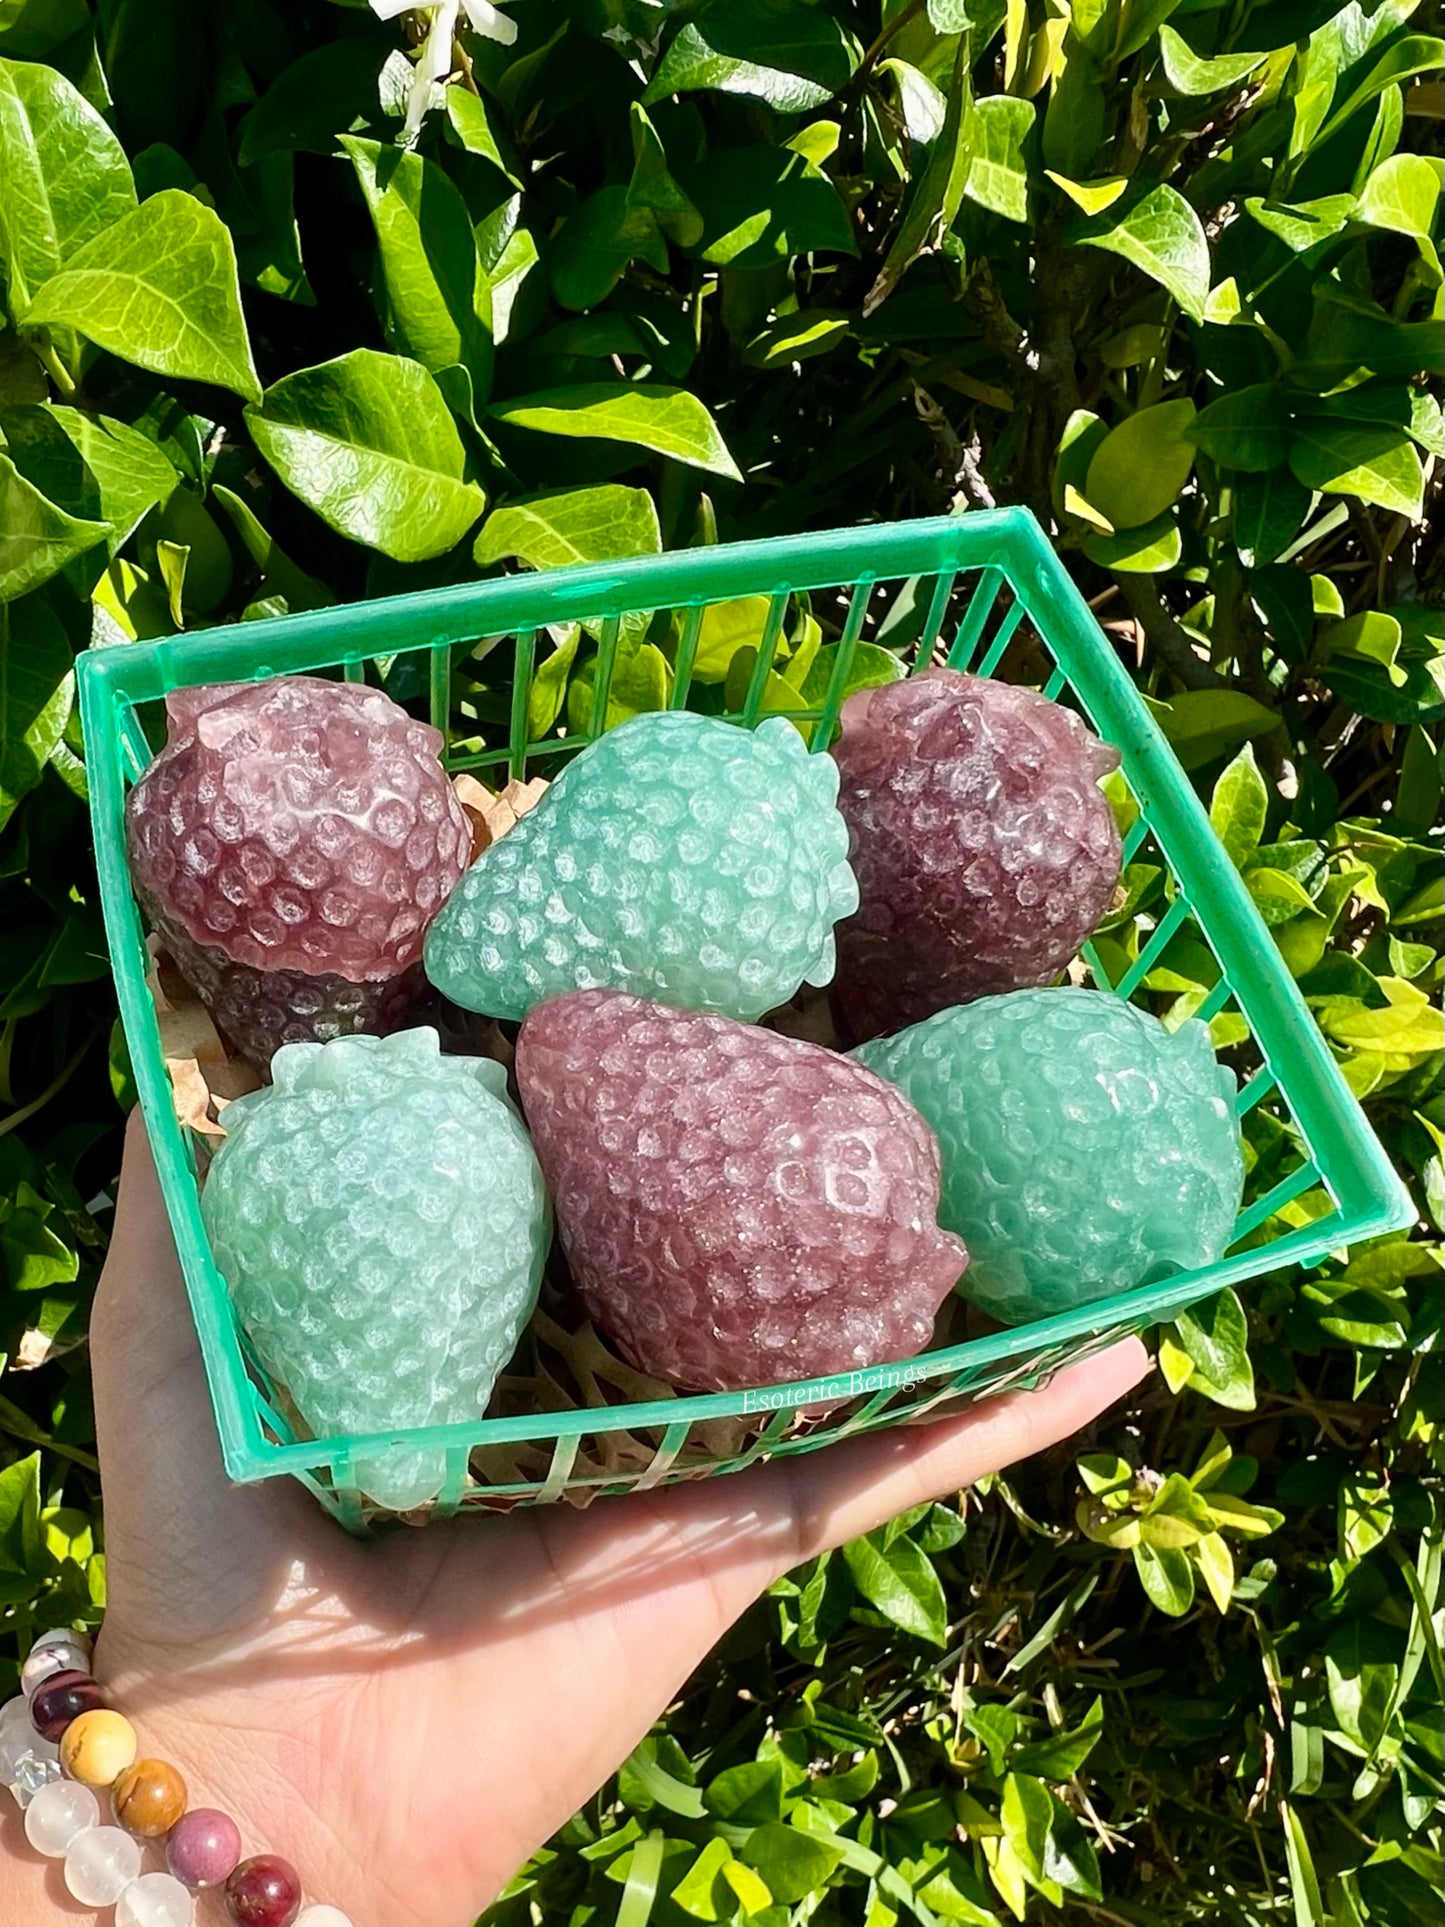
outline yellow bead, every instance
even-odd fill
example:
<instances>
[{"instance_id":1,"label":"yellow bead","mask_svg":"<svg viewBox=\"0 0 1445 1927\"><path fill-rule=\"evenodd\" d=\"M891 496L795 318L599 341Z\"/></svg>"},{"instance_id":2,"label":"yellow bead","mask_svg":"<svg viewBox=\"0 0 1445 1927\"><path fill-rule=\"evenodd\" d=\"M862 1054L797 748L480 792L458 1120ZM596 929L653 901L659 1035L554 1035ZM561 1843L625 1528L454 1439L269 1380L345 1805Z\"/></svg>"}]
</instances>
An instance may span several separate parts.
<instances>
[{"instance_id":1,"label":"yellow bead","mask_svg":"<svg viewBox=\"0 0 1445 1927\"><path fill-rule=\"evenodd\" d=\"M67 1729L61 1742L60 1756L63 1769L73 1779L91 1787L108 1787L135 1762L138 1748L137 1736L129 1721L118 1713L108 1710L97 1710L81 1714Z\"/></svg>"}]
</instances>

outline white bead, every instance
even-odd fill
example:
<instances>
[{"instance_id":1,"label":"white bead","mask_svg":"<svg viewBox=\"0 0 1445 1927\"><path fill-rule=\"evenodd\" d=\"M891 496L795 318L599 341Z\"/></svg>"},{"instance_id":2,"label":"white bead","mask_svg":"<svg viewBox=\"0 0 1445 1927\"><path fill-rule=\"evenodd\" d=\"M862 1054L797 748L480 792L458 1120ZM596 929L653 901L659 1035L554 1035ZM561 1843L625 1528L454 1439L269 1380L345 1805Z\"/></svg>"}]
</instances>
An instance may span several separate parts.
<instances>
[{"instance_id":1,"label":"white bead","mask_svg":"<svg viewBox=\"0 0 1445 1927\"><path fill-rule=\"evenodd\" d=\"M48 1786L59 1782L62 1778L62 1770L57 1760L27 1756L17 1769L15 1781L10 1788L12 1796L22 1812L27 1810L35 1797Z\"/></svg>"},{"instance_id":2,"label":"white bead","mask_svg":"<svg viewBox=\"0 0 1445 1927\"><path fill-rule=\"evenodd\" d=\"M35 1647L21 1669L21 1686L26 1695L33 1696L41 1686L60 1673L71 1670L88 1674L90 1663L89 1652L71 1637L54 1637L49 1643Z\"/></svg>"},{"instance_id":3,"label":"white bead","mask_svg":"<svg viewBox=\"0 0 1445 1927\"><path fill-rule=\"evenodd\" d=\"M22 1696L9 1700L0 1706L0 1740L13 1728L22 1726L28 1729L30 1724L28 1699Z\"/></svg>"},{"instance_id":4,"label":"white bead","mask_svg":"<svg viewBox=\"0 0 1445 1927\"><path fill-rule=\"evenodd\" d=\"M353 1927L350 1918L336 1908L325 1904L307 1907L295 1922L294 1927Z\"/></svg>"},{"instance_id":5,"label":"white bead","mask_svg":"<svg viewBox=\"0 0 1445 1927\"><path fill-rule=\"evenodd\" d=\"M0 1783L9 1784L15 1780L22 1764L25 1760L53 1761L58 1759L58 1748L55 1743L46 1740L34 1730L27 1719L24 1723L17 1721L0 1730Z\"/></svg>"},{"instance_id":6,"label":"white bead","mask_svg":"<svg viewBox=\"0 0 1445 1927\"><path fill-rule=\"evenodd\" d=\"M91 1788L62 1779L48 1785L37 1792L26 1812L25 1829L30 1844L46 1858L63 1858L77 1834L99 1825L100 1817L99 1801Z\"/></svg>"},{"instance_id":7,"label":"white bead","mask_svg":"<svg viewBox=\"0 0 1445 1927\"><path fill-rule=\"evenodd\" d=\"M118 1827L97 1827L78 1835L67 1852L64 1865L65 1884L71 1896L84 1905L95 1907L113 1906L127 1886L135 1880L141 1871L142 1851L140 1843Z\"/></svg>"},{"instance_id":8,"label":"white bead","mask_svg":"<svg viewBox=\"0 0 1445 1927\"><path fill-rule=\"evenodd\" d=\"M50 1630L38 1637L31 1647L32 1654L51 1646L68 1645L79 1649L88 1666L92 1648L89 1635L71 1627L59 1627Z\"/></svg>"},{"instance_id":9,"label":"white bead","mask_svg":"<svg viewBox=\"0 0 1445 1927\"><path fill-rule=\"evenodd\" d=\"M192 1896L181 1882L167 1872L151 1872L138 1877L124 1889L116 1903L115 1927L190 1927L194 1920L195 1908Z\"/></svg>"}]
</instances>

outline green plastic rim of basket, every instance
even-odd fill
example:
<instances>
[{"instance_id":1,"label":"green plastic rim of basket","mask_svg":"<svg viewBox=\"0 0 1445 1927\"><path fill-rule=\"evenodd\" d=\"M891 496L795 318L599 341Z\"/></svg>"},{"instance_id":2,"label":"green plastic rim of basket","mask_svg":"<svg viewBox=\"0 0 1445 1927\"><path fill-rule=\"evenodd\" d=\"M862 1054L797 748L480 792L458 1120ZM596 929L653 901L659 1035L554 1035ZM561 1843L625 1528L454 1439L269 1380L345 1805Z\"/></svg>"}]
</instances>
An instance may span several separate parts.
<instances>
[{"instance_id":1,"label":"green plastic rim of basket","mask_svg":"<svg viewBox=\"0 0 1445 1927\"><path fill-rule=\"evenodd\" d=\"M1146 1329L1225 1288L1407 1225L1413 1209L1178 761L1032 515L1019 508L704 548L487 581L88 653L77 666L101 893L125 1034L203 1353L225 1465L238 1482L294 1474L352 1531L367 1531L380 1516L358 1491L354 1465L396 1444L444 1452L448 1478L431 1514L591 1497L728 1471L867 1431L945 1413L980 1397L1031 1384L1126 1334ZM195 1149L176 1119L124 850L123 797L152 754L138 711L180 686L308 672L363 676L370 662L425 652L431 719L447 740L449 766L504 778L546 773L601 731L621 639L671 612L672 707L686 705L706 609L747 596L768 602L751 680L731 721L745 728L778 711L769 669L796 597L827 613L837 635L826 687L817 706L787 710L823 751L831 740L856 653L886 619L885 642L906 634L911 674L938 660L988 676L1002 670L1075 705L1116 748L1139 815L1125 837L1125 863L1143 853L1167 872L1161 907L1115 982L1094 944L1083 955L1097 988L1132 998L1167 946L1184 929L1214 954L1220 975L1196 1014L1207 1021L1229 1012L1257 1063L1238 1094L1240 1115L1265 1102L1277 1116L1281 1154L1247 1194L1230 1249L1218 1263L1069 1313L840 1379L478 1420L475 1424L313 1440L301 1437L248 1358L201 1223ZM597 641L590 723L586 733L526 740L539 630L584 620ZM453 664L511 646L514 693L506 742L454 752ZM525 1475L487 1479L471 1456L480 1449L530 1455ZM631 1441L630 1461L618 1466L617 1438Z\"/></svg>"}]
</instances>

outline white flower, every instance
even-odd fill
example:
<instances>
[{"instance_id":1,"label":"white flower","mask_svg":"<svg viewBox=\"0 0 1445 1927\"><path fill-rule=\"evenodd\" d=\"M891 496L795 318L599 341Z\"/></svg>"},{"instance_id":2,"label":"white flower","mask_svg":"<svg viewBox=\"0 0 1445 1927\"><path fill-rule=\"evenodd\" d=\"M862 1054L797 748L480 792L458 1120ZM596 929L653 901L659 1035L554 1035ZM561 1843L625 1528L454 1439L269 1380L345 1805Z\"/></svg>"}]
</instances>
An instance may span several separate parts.
<instances>
[{"instance_id":1,"label":"white flower","mask_svg":"<svg viewBox=\"0 0 1445 1927\"><path fill-rule=\"evenodd\" d=\"M415 65L402 138L408 146L417 136L426 113L442 99L442 83L451 70L453 47L460 15L464 10L469 24L479 34L510 46L517 37L517 25L486 0L438 0L437 4L417 5L414 0L369 0L377 17L388 21L408 12L427 17L427 33Z\"/></svg>"}]
</instances>

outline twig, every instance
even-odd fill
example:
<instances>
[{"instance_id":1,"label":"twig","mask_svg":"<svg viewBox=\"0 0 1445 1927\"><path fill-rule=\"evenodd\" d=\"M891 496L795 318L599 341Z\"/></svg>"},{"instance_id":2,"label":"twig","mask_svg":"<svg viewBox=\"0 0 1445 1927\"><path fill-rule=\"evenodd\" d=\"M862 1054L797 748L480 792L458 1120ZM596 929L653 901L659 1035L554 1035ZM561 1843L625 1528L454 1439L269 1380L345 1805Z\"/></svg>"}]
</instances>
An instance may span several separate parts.
<instances>
[{"instance_id":1,"label":"twig","mask_svg":"<svg viewBox=\"0 0 1445 1927\"><path fill-rule=\"evenodd\" d=\"M927 0L909 0L909 4L903 7L882 29L864 55L854 77L857 82L864 81L880 57L884 49L900 30L924 10Z\"/></svg>"},{"instance_id":2,"label":"twig","mask_svg":"<svg viewBox=\"0 0 1445 1927\"><path fill-rule=\"evenodd\" d=\"M1119 580L1120 591L1165 666L1186 688L1195 690L1224 687L1222 680L1212 668L1198 657L1188 633L1167 608L1158 589L1149 578L1125 574Z\"/></svg>"}]
</instances>

